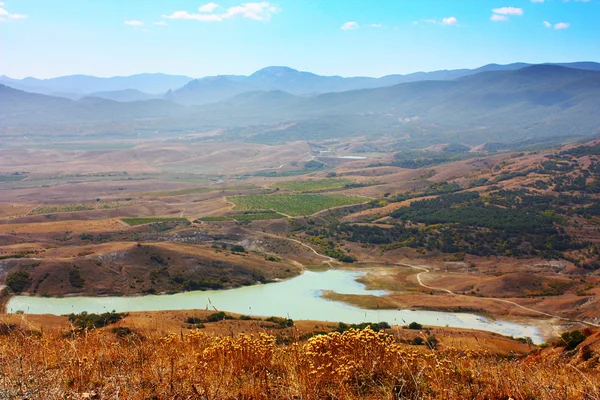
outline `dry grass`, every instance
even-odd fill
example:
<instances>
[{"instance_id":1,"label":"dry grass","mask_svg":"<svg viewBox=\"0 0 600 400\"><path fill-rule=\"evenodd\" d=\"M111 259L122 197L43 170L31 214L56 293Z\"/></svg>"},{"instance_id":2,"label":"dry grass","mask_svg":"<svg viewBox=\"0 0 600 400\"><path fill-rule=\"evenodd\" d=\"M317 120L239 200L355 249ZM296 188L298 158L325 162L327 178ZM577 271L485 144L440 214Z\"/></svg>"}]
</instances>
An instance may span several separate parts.
<instances>
[{"instance_id":1,"label":"dry grass","mask_svg":"<svg viewBox=\"0 0 600 400\"><path fill-rule=\"evenodd\" d=\"M85 232L102 232L126 230L128 226L117 219L105 219L103 220L90 220L86 221L76 220L49 222L35 223L29 224L25 223L15 224L0 224L0 233L14 233L18 234L25 233L43 233L66 232L72 232L76 233Z\"/></svg>"},{"instance_id":2,"label":"dry grass","mask_svg":"<svg viewBox=\"0 0 600 400\"><path fill-rule=\"evenodd\" d=\"M576 368L567 364L568 360L556 355L530 357L524 360L494 356L484 352L463 351L447 347L437 351L399 344L394 335L366 330L330 334L288 344L278 345L275 337L265 334L226 336L212 336L199 331L168 335L150 334L144 338L134 333L120 338L109 331L93 331L76 335L55 333L35 334L17 329L10 332L5 325L0 335L0 398L52 399L57 398L192 399L507 399L599 399L600 376L597 367Z\"/></svg>"}]
</instances>

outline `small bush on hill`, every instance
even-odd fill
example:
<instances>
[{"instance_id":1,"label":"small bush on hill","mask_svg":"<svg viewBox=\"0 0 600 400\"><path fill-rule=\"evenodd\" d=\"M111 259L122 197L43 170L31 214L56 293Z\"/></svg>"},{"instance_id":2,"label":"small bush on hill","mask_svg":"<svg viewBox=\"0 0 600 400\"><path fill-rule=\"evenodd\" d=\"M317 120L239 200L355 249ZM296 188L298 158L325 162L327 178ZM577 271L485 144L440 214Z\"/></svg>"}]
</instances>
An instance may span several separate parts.
<instances>
[{"instance_id":1,"label":"small bush on hill","mask_svg":"<svg viewBox=\"0 0 600 400\"><path fill-rule=\"evenodd\" d=\"M30 275L27 271L19 270L9 274L6 280L6 284L11 291L15 293L21 293L31 284Z\"/></svg>"},{"instance_id":2,"label":"small bush on hill","mask_svg":"<svg viewBox=\"0 0 600 400\"><path fill-rule=\"evenodd\" d=\"M565 332L561 335L559 343L565 345L569 349L573 350L581 343L587 338L584 333L578 330L573 330L575 331Z\"/></svg>"},{"instance_id":3,"label":"small bush on hill","mask_svg":"<svg viewBox=\"0 0 600 400\"><path fill-rule=\"evenodd\" d=\"M416 322L412 322L408 325L408 329L415 330L419 330L423 329L423 326L420 324Z\"/></svg>"},{"instance_id":4,"label":"small bush on hill","mask_svg":"<svg viewBox=\"0 0 600 400\"><path fill-rule=\"evenodd\" d=\"M127 314L121 313L117 313L113 311L101 314L97 314L93 313L89 314L87 312L83 312L79 314L69 314L68 319L74 326L80 329L95 329L105 327L109 325L117 322L127 316Z\"/></svg>"}]
</instances>

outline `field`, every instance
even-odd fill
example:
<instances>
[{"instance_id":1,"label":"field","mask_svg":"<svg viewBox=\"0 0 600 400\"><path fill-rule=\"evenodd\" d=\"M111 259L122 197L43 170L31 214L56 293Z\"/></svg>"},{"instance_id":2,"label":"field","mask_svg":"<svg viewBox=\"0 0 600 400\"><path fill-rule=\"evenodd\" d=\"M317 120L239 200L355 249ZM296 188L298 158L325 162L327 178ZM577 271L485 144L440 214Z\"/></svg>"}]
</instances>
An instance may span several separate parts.
<instances>
[{"instance_id":1,"label":"field","mask_svg":"<svg viewBox=\"0 0 600 400\"><path fill-rule=\"evenodd\" d=\"M232 216L232 218L240 222L258 221L263 220L269 220L274 219L285 218L283 215L275 212L259 212L253 213L247 212L249 213L245 213Z\"/></svg>"},{"instance_id":2,"label":"field","mask_svg":"<svg viewBox=\"0 0 600 400\"><path fill-rule=\"evenodd\" d=\"M16 182L21 181L27 177L26 175L21 174L17 175L13 174L9 175L4 174L0 174L0 183L11 182Z\"/></svg>"},{"instance_id":3,"label":"field","mask_svg":"<svg viewBox=\"0 0 600 400\"><path fill-rule=\"evenodd\" d=\"M106 210L116 208L132 206L140 203L139 202L128 200L122 201L113 201L107 202L103 201L99 201L87 203L79 203L56 205L47 205L38 207L30 211L30 215L46 214L68 212L74 212L96 210Z\"/></svg>"},{"instance_id":4,"label":"field","mask_svg":"<svg viewBox=\"0 0 600 400\"><path fill-rule=\"evenodd\" d=\"M283 181L272 185L273 188L278 188L286 190L305 193L306 192L311 192L337 188L342 188L346 185L354 183L353 181L342 179L325 179L321 180L305 180Z\"/></svg>"},{"instance_id":5,"label":"field","mask_svg":"<svg viewBox=\"0 0 600 400\"><path fill-rule=\"evenodd\" d=\"M216 188L204 187L195 188L191 188L169 191L164 191L150 192L142 193L141 196L164 197L175 196L195 194L205 193L213 191L241 190L257 189L257 187L253 185L239 185L241 186L220 187Z\"/></svg>"},{"instance_id":6,"label":"field","mask_svg":"<svg viewBox=\"0 0 600 400\"><path fill-rule=\"evenodd\" d=\"M285 218L285 216L281 214L275 212L269 211L263 212L245 212L240 214L221 216L213 216L203 217L198 220L205 222L218 222L229 221L234 220L240 222L246 222L267 220Z\"/></svg>"},{"instance_id":7,"label":"field","mask_svg":"<svg viewBox=\"0 0 600 400\"><path fill-rule=\"evenodd\" d=\"M136 146L135 152L116 149L90 153L87 161L71 150L47 150L47 157L68 161L35 165L45 160L36 149L17 149L0 160L5 175L27 170L27 178L21 182L5 182L0 185L0 254L3 258L0 285L15 271L29 274L27 290L37 295L102 294L131 295L173 292L206 287L226 288L292 276L311 266L342 268L349 263L368 272L362 280L368 287L389 290L386 297L352 296L329 293L327 297L363 307L466 312L539 327L545 340L551 340L559 329L570 329L580 321L595 323L600 304L592 300L600 294L600 281L597 274L599 244L596 181L600 176L600 157L594 147L571 154L559 154L566 149L500 154L478 153L478 157L420 168L389 167L398 160L391 155L371 153L365 161L318 158L326 165L315 169L303 169L304 177L282 178L285 173L303 168L307 152L316 153L313 144L299 143L268 147L246 144L155 142L150 141ZM172 174L160 172L165 165L220 165L219 174L197 174L184 170ZM529 225L521 228L524 213L542 220L534 233ZM586 193L582 194L578 170L588 175ZM83 287L70 285L70 274L85 280ZM565 229L569 239L551 229L555 224ZM240 245L247 251L236 255L228 249ZM217 222L197 225L186 221ZM173 243L189 246L173 248Z\"/></svg>"},{"instance_id":8,"label":"field","mask_svg":"<svg viewBox=\"0 0 600 400\"><path fill-rule=\"evenodd\" d=\"M275 194L273 195L258 195L238 196L230 197L229 200L235 204L237 209L243 211L251 211L272 210L285 215L294 216L300 216L311 215L320 211L336 207L344 206L362 203L370 200L363 197L352 197L343 195L331 194L327 195L311 194Z\"/></svg>"},{"instance_id":9,"label":"field","mask_svg":"<svg viewBox=\"0 0 600 400\"><path fill-rule=\"evenodd\" d=\"M155 332L149 333L117 323L99 330L40 332L13 324L1 323L0 350L4 357L0 370L4 378L1 393L5 398L112 398L145 399L149 398L260 399L379 399L520 399L579 400L598 399L600 395L600 376L595 368L598 333L590 332L585 343L588 349L565 352L558 346L523 358L498 356L487 351L453 346L451 337L434 338L429 330L415 331L411 340L404 339L406 330L397 328L376 332L368 328L314 336L309 332L296 339L290 328L277 328L276 318L273 323L262 320L235 320L201 323L202 328L167 334ZM213 324L236 329L245 325L256 333L214 335L202 331ZM499 340L493 336L481 341L491 343Z\"/></svg>"},{"instance_id":10,"label":"field","mask_svg":"<svg viewBox=\"0 0 600 400\"><path fill-rule=\"evenodd\" d=\"M147 218L122 218L121 220L127 224L131 226L135 226L145 224L165 222L185 222L189 223L189 220L185 218L167 218L149 217Z\"/></svg>"},{"instance_id":11,"label":"field","mask_svg":"<svg viewBox=\"0 0 600 400\"><path fill-rule=\"evenodd\" d=\"M122 222L116 219L81 221L76 220L38 223L30 223L0 224L0 233L9 233L18 234L29 233L33 234L54 233L59 233L63 234L67 232L73 233L96 232L121 231L128 228Z\"/></svg>"},{"instance_id":12,"label":"field","mask_svg":"<svg viewBox=\"0 0 600 400\"><path fill-rule=\"evenodd\" d=\"M230 221L233 219L229 216L206 216L208 217L203 217L199 218L200 221L207 222L217 222Z\"/></svg>"}]
</instances>

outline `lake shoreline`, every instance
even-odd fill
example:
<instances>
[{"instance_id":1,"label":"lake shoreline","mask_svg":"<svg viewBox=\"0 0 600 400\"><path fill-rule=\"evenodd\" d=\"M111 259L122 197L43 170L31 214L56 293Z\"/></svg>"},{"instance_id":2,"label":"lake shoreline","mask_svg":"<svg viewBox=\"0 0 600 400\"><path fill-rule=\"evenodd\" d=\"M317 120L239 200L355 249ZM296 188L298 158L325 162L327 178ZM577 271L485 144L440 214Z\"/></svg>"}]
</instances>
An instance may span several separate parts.
<instances>
[{"instance_id":1,"label":"lake shoreline","mask_svg":"<svg viewBox=\"0 0 600 400\"><path fill-rule=\"evenodd\" d=\"M180 293L171 295L154 295L123 297L81 297L47 298L23 296L16 296L7 301L6 312L11 313L21 311L27 314L47 314L62 315L81 312L100 313L114 310L118 312L187 310L198 309L214 309L254 316L277 316L290 318L296 320L311 320L352 323L373 322L387 322L391 325L400 325L415 321L424 325L452 327L485 330L509 336L531 337L537 343L543 342L539 329L534 326L526 326L508 321L492 321L484 317L470 313L400 310L374 310L362 309L340 301L331 301L323 298L323 292L330 290L351 295L359 295L384 296L388 292L368 290L363 285L355 280L365 272L353 270L329 270L324 272L305 271L297 277L276 283L257 285L222 291L201 291Z\"/></svg>"}]
</instances>

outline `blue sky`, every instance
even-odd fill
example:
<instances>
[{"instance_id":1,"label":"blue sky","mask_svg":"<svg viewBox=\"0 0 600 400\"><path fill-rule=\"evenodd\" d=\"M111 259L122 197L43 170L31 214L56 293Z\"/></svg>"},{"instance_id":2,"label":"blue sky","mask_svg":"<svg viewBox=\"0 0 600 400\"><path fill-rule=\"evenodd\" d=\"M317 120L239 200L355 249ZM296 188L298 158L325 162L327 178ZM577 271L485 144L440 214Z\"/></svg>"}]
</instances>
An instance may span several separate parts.
<instances>
[{"instance_id":1,"label":"blue sky","mask_svg":"<svg viewBox=\"0 0 600 400\"><path fill-rule=\"evenodd\" d=\"M127 75L144 72L160 72L198 77L221 74L249 74L265 66L282 65L326 75L359 76L382 76L386 74L477 67L488 63L533 62L600 61L600 0L275 0L252 2L236 0L217 0L213 3L190 0L1 0L0 5L0 74L16 78L31 76L43 78L74 74L104 76Z\"/></svg>"}]
</instances>

